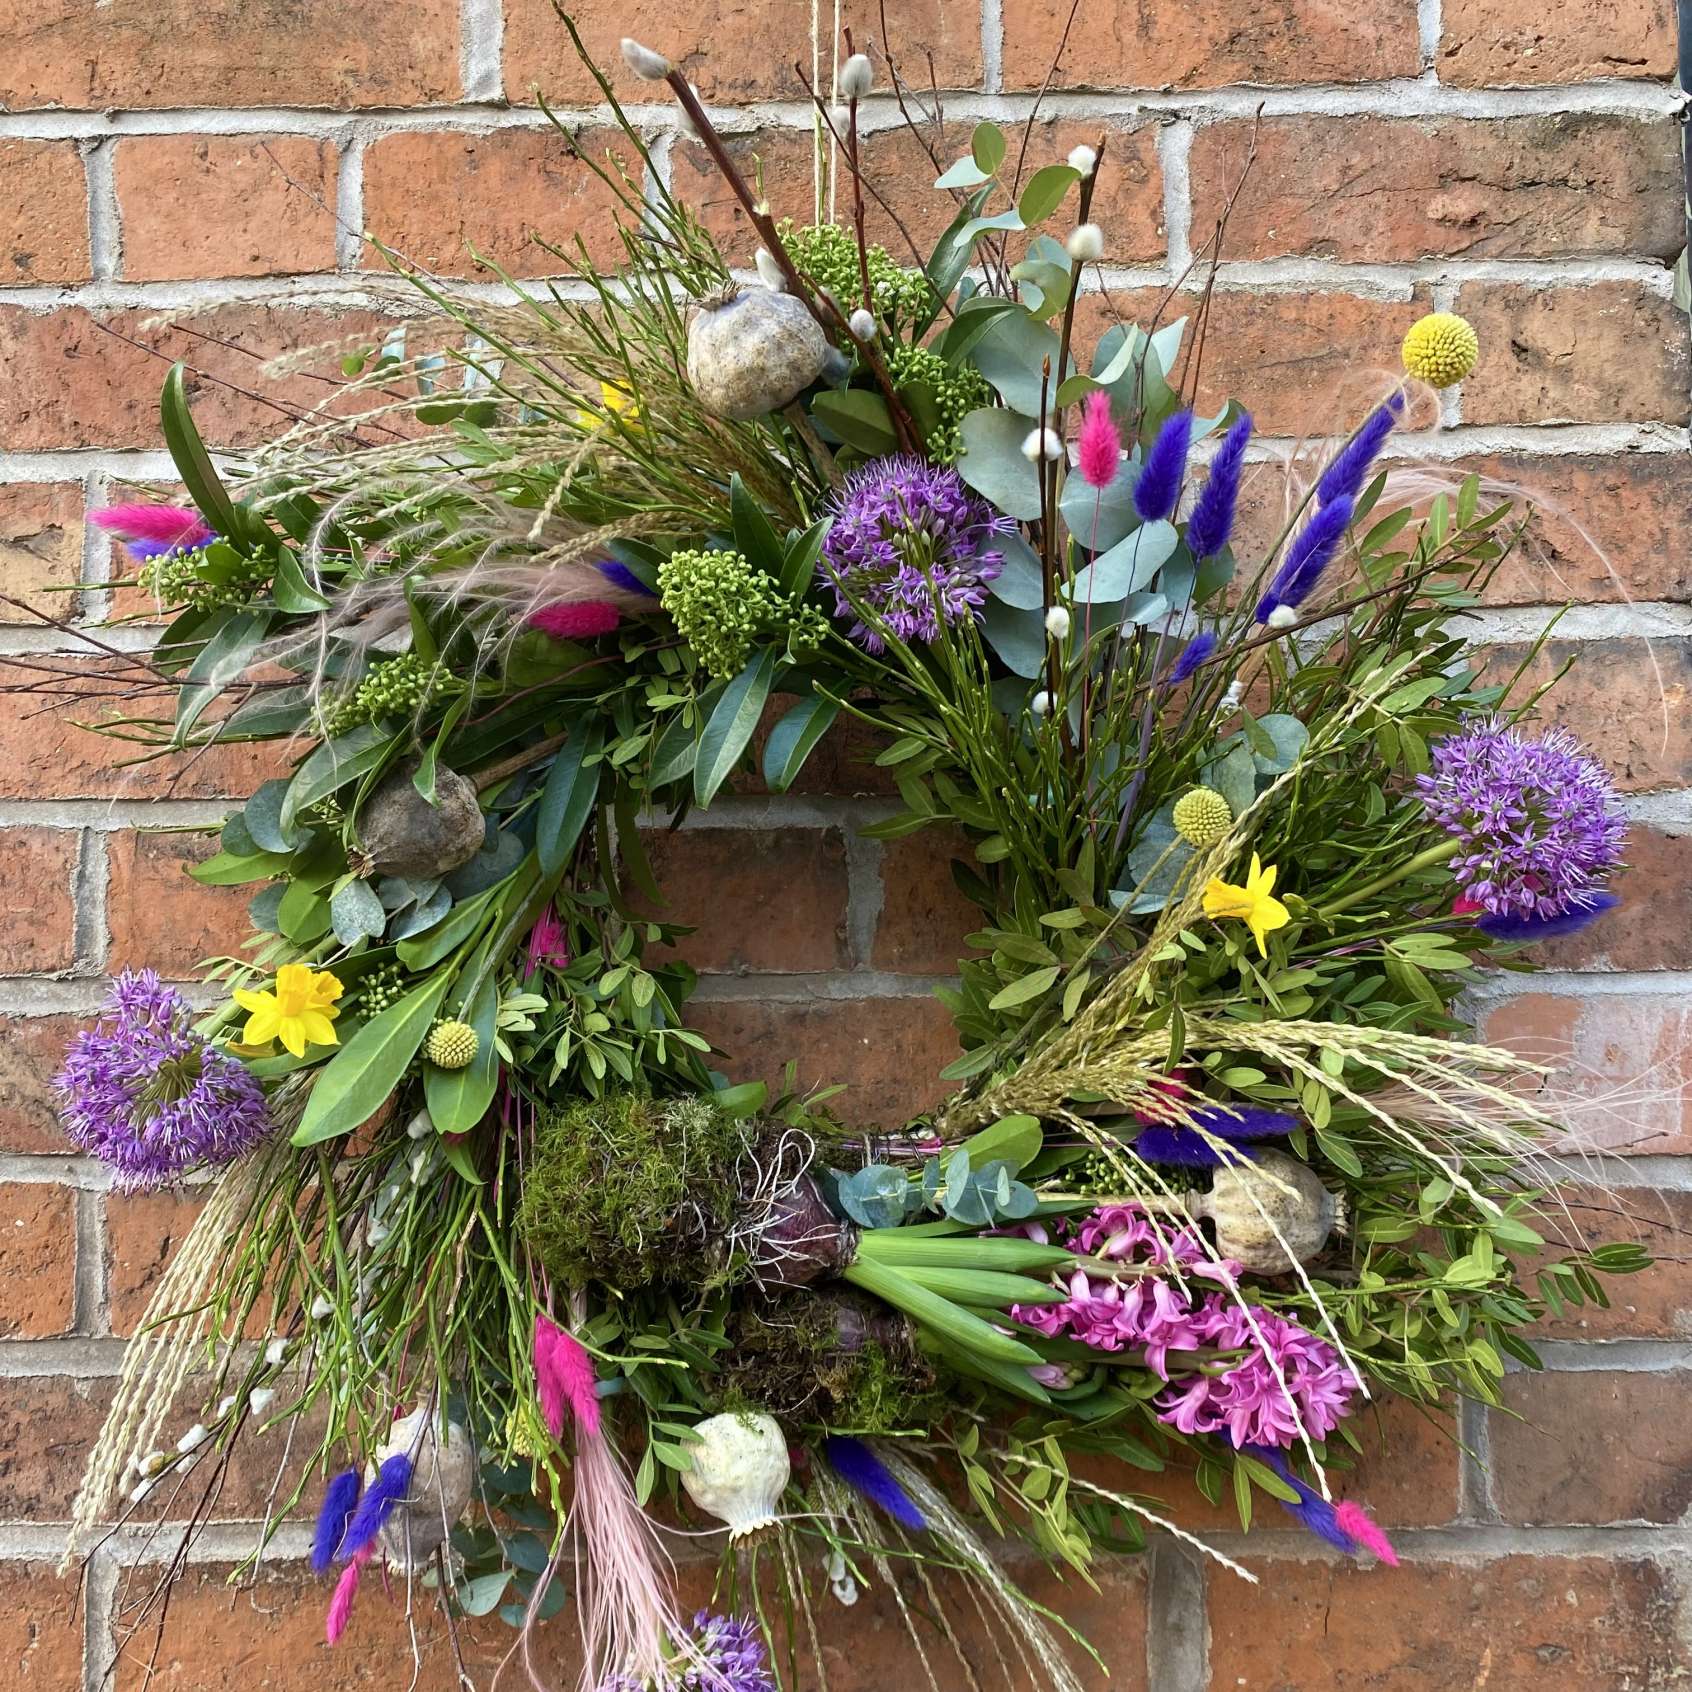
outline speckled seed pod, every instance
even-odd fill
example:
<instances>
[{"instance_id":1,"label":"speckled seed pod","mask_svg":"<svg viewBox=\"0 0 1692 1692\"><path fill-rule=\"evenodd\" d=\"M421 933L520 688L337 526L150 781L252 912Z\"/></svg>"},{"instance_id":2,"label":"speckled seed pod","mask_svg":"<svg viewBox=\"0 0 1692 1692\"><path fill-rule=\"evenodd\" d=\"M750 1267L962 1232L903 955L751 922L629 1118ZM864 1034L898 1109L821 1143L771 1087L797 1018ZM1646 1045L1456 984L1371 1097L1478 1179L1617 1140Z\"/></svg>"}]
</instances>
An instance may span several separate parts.
<instances>
[{"instance_id":1,"label":"speckled seed pod","mask_svg":"<svg viewBox=\"0 0 1692 1692\"><path fill-rule=\"evenodd\" d=\"M359 815L354 866L361 874L381 874L421 880L444 876L468 863L479 852L485 837L485 823L473 781L445 767L437 768L433 806L417 792L412 779L418 765L409 763L381 781Z\"/></svg>"},{"instance_id":2,"label":"speckled seed pod","mask_svg":"<svg viewBox=\"0 0 1692 1692\"><path fill-rule=\"evenodd\" d=\"M743 289L702 301L689 326L687 366L689 379L706 410L723 418L743 420L764 416L789 402L822 374L830 349L823 332L806 307L794 296L761 289Z\"/></svg>"},{"instance_id":3,"label":"speckled seed pod","mask_svg":"<svg viewBox=\"0 0 1692 1692\"><path fill-rule=\"evenodd\" d=\"M1208 1217L1214 1224L1218 1254L1239 1262L1250 1272L1269 1275L1286 1273L1294 1266L1276 1236L1276 1230L1298 1263L1308 1263L1322 1251L1339 1221L1341 1203L1307 1165L1280 1151L1266 1148L1255 1151L1254 1160L1216 1169L1210 1192L1191 1195L1187 1207L1194 1217Z\"/></svg>"},{"instance_id":4,"label":"speckled seed pod","mask_svg":"<svg viewBox=\"0 0 1692 1692\"><path fill-rule=\"evenodd\" d=\"M413 1475L406 1497L394 1506L380 1532L381 1549L388 1562L403 1570L420 1571L470 1503L475 1479L475 1453L463 1426L449 1422L443 1440L437 1414L425 1405L393 1424L389 1438L366 1473L367 1485L388 1458L404 1453L413 1459Z\"/></svg>"},{"instance_id":5,"label":"speckled seed pod","mask_svg":"<svg viewBox=\"0 0 1692 1692\"><path fill-rule=\"evenodd\" d=\"M790 1462L786 1440L776 1419L764 1413L721 1413L696 1424L697 1443L688 1447L693 1466L682 1474L683 1486L697 1505L729 1526L731 1543L777 1523L776 1507L790 1477Z\"/></svg>"}]
</instances>

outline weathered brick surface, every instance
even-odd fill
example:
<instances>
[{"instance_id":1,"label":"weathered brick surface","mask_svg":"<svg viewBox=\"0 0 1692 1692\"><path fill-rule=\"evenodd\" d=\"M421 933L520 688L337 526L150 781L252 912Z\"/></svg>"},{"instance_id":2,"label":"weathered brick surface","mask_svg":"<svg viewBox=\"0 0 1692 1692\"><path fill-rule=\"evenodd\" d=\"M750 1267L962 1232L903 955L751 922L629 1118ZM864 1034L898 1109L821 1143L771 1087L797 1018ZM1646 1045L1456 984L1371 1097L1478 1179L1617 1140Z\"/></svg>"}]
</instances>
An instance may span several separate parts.
<instances>
[{"instance_id":1,"label":"weathered brick surface","mask_svg":"<svg viewBox=\"0 0 1692 1692\"><path fill-rule=\"evenodd\" d=\"M883 899L877 921L872 957L877 968L916 974L954 975L960 959L974 954L964 944L965 937L986 925L985 915L958 890L949 865L956 859L976 869L967 840L956 832L931 829L884 846L882 866Z\"/></svg>"},{"instance_id":2,"label":"weathered brick surface","mask_svg":"<svg viewBox=\"0 0 1692 1692\"><path fill-rule=\"evenodd\" d=\"M1505 1414L1491 1415L1491 1467L1494 1493L1505 1520L1526 1525L1632 1522L1667 1523L1681 1520L1692 1501L1692 1427L1679 1412L1692 1379L1686 1372L1616 1373L1583 1371L1513 1374L1504 1383Z\"/></svg>"},{"instance_id":3,"label":"weathered brick surface","mask_svg":"<svg viewBox=\"0 0 1692 1692\"><path fill-rule=\"evenodd\" d=\"M86 110L207 105L373 107L448 100L459 94L457 11L455 0L421 0L401 8L368 8L347 0L304 0L285 6L255 6L244 0L111 0L38 0L19 21L0 75L0 107L23 109L57 106Z\"/></svg>"},{"instance_id":4,"label":"weathered brick surface","mask_svg":"<svg viewBox=\"0 0 1692 1692\"><path fill-rule=\"evenodd\" d=\"M41 1692L78 1685L82 1671L82 1634L78 1596L58 1584L52 1561L21 1560L0 1565L0 1673L8 1687L23 1692Z\"/></svg>"},{"instance_id":5,"label":"weathered brick surface","mask_svg":"<svg viewBox=\"0 0 1692 1692\"><path fill-rule=\"evenodd\" d=\"M614 227L615 196L589 165L630 173L638 187L643 167L619 132L587 130L574 136L579 158L559 130L546 126L479 133L407 131L386 136L367 150L364 163L364 226L408 262L444 276L490 277L489 264L515 276L561 275L569 266L535 239L572 251L579 233L595 263L611 263L623 252ZM362 261L368 269L386 268L386 259L368 247Z\"/></svg>"},{"instance_id":6,"label":"weathered brick surface","mask_svg":"<svg viewBox=\"0 0 1692 1692\"><path fill-rule=\"evenodd\" d=\"M72 1328L76 1241L73 1191L47 1183L0 1183L0 1283L6 1287L6 1301L0 1312L0 1338L44 1338L64 1334Z\"/></svg>"},{"instance_id":7,"label":"weathered brick surface","mask_svg":"<svg viewBox=\"0 0 1692 1692\"><path fill-rule=\"evenodd\" d=\"M1102 0L1082 0L1070 28L1053 86L1095 88L1201 88L1235 83L1354 82L1415 73L1419 59L1414 11L1385 0L1372 0L1343 11L1312 0L1272 0L1267 6L1232 0L1194 11L1133 11ZM1029 0L1007 7L1004 53L1006 87L1022 90L1039 89L1060 52L1071 13L1070 0Z\"/></svg>"},{"instance_id":8,"label":"weathered brick surface","mask_svg":"<svg viewBox=\"0 0 1692 1692\"><path fill-rule=\"evenodd\" d=\"M86 176L73 142L24 139L0 140L0 285L78 282L89 277L90 265Z\"/></svg>"},{"instance_id":9,"label":"weathered brick surface","mask_svg":"<svg viewBox=\"0 0 1692 1692\"><path fill-rule=\"evenodd\" d=\"M1489 258L1581 253L1630 253L1671 259L1685 240L1673 204L1680 163L1673 136L1663 125L1606 116L1561 114L1500 120L1289 117L1266 120L1257 131L1257 157L1239 193L1228 227L1227 254L1237 259L1303 255L1370 263L1434 256ZM1244 167L1253 126L1242 121L1199 128L1191 154L1194 231L1207 236Z\"/></svg>"},{"instance_id":10,"label":"weathered brick surface","mask_svg":"<svg viewBox=\"0 0 1692 1692\"><path fill-rule=\"evenodd\" d=\"M245 934L245 911L256 887L207 887L187 877L187 869L216 850L216 842L198 834L159 834L136 832L111 837L108 905L111 946L109 965L112 969L150 967L167 977L190 977L205 958L233 952Z\"/></svg>"},{"instance_id":11,"label":"weathered brick surface","mask_svg":"<svg viewBox=\"0 0 1692 1692\"><path fill-rule=\"evenodd\" d=\"M71 590L82 579L83 499L78 486L54 483L19 483L0 487L0 593L23 604L0 604L0 622L39 629L42 617L72 621L81 610L81 595Z\"/></svg>"},{"instance_id":12,"label":"weathered brick surface","mask_svg":"<svg viewBox=\"0 0 1692 1692\"><path fill-rule=\"evenodd\" d=\"M1543 1318L1536 1333L1547 1338L1602 1340L1625 1338L1682 1339L1692 1336L1692 1263L1686 1251L1687 1238L1692 1236L1692 1195L1649 1188L1619 1187L1612 1191L1576 1185L1553 1201L1538 1226L1547 1239L1544 1261L1610 1242L1638 1245L1655 1259L1650 1269L1603 1282L1608 1308L1589 1303Z\"/></svg>"},{"instance_id":13,"label":"weathered brick surface","mask_svg":"<svg viewBox=\"0 0 1692 1692\"><path fill-rule=\"evenodd\" d=\"M1491 0L1448 0L1441 10L1442 38L1436 67L1443 81L1469 87L1573 83L1591 79L1667 78L1674 71L1674 14L1671 0L1559 0L1529 9L1497 5Z\"/></svg>"},{"instance_id":14,"label":"weathered brick surface","mask_svg":"<svg viewBox=\"0 0 1692 1692\"><path fill-rule=\"evenodd\" d=\"M337 148L330 143L297 136L249 137L144 136L125 139L114 146L114 178L123 223L121 272L126 279L262 276L327 270L334 268ZM156 218L154 207L170 203L176 214L167 222Z\"/></svg>"},{"instance_id":15,"label":"weathered brick surface","mask_svg":"<svg viewBox=\"0 0 1692 1692\"><path fill-rule=\"evenodd\" d=\"M1257 1564L1258 1587L1213 1576L1209 1583L1212 1686L1250 1692L1304 1692L1326 1685L1349 1692L1445 1692L1482 1686L1486 1692L1543 1692L1547 1686L1624 1688L1674 1684L1688 1663L1675 1620L1681 1585L1669 1566L1638 1558L1511 1556L1480 1565L1420 1561L1391 1572L1335 1561Z\"/></svg>"},{"instance_id":16,"label":"weathered brick surface","mask_svg":"<svg viewBox=\"0 0 1692 1692\"><path fill-rule=\"evenodd\" d=\"M0 1022L0 1152L31 1155L64 1155L74 1151L58 1127L51 1084L66 1043L79 1024L78 1019L57 1016L7 1018Z\"/></svg>"},{"instance_id":17,"label":"weathered brick surface","mask_svg":"<svg viewBox=\"0 0 1692 1692\"><path fill-rule=\"evenodd\" d=\"M75 963L75 947L72 881L77 861L78 838L75 832L18 827L0 833L0 946L12 971L21 972L64 969Z\"/></svg>"},{"instance_id":18,"label":"weathered brick surface","mask_svg":"<svg viewBox=\"0 0 1692 1692\"><path fill-rule=\"evenodd\" d=\"M38 1522L67 1521L90 1443L97 1434L108 1406L113 1384L110 1379L61 1377L38 1374L0 1378L0 1424L8 1428L8 1438L0 1444L0 1520ZM56 1590L42 1593L47 1605L59 1601L63 1594Z\"/></svg>"}]
</instances>

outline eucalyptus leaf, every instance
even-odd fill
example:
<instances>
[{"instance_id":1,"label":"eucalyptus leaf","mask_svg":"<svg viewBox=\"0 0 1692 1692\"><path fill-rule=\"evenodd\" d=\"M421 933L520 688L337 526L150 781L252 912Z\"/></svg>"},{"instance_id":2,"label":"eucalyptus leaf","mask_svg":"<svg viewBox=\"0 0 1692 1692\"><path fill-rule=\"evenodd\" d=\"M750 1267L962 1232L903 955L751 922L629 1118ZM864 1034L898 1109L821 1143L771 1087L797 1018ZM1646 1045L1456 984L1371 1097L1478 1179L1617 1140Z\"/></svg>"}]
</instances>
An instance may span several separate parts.
<instances>
[{"instance_id":1,"label":"eucalyptus leaf","mask_svg":"<svg viewBox=\"0 0 1692 1692\"><path fill-rule=\"evenodd\" d=\"M1040 560L1026 540L1019 534L1014 533L995 540L994 546L1003 559L1000 571L989 584L989 591L994 597L1015 608L1024 610L1043 609L1045 603L1043 574Z\"/></svg>"},{"instance_id":2,"label":"eucalyptus leaf","mask_svg":"<svg viewBox=\"0 0 1692 1692\"><path fill-rule=\"evenodd\" d=\"M997 407L974 410L964 418L960 431L962 450L956 466L963 479L1009 517L1032 520L1040 515L1041 503L1039 478L1035 466L1024 457L1022 447L1032 426L1027 418Z\"/></svg>"},{"instance_id":3,"label":"eucalyptus leaf","mask_svg":"<svg viewBox=\"0 0 1692 1692\"><path fill-rule=\"evenodd\" d=\"M1226 799L1234 815L1238 816L1250 805L1255 795L1256 760L1248 744L1243 738L1236 741L1222 757L1209 763L1203 771L1203 784L1214 789Z\"/></svg>"},{"instance_id":4,"label":"eucalyptus leaf","mask_svg":"<svg viewBox=\"0 0 1692 1692\"><path fill-rule=\"evenodd\" d=\"M1048 639L1039 609L1018 609L990 597L982 608L982 634L987 643L1015 675L1031 679L1040 676L1045 663Z\"/></svg>"},{"instance_id":5,"label":"eucalyptus leaf","mask_svg":"<svg viewBox=\"0 0 1692 1692\"><path fill-rule=\"evenodd\" d=\"M1072 473L1066 478L1059 500L1059 512L1072 538L1086 551L1102 553L1118 545L1141 524L1133 505L1133 492L1139 476L1139 466L1126 458L1122 459L1112 480L1104 489L1094 489L1081 475Z\"/></svg>"},{"instance_id":6,"label":"eucalyptus leaf","mask_svg":"<svg viewBox=\"0 0 1692 1692\"><path fill-rule=\"evenodd\" d=\"M1079 172L1067 164L1053 164L1036 171L1022 191L1017 209L1025 226L1032 227L1044 221L1058 209L1071 188L1080 180Z\"/></svg>"},{"instance_id":7,"label":"eucalyptus leaf","mask_svg":"<svg viewBox=\"0 0 1692 1692\"><path fill-rule=\"evenodd\" d=\"M1049 413L1053 403L1055 386L1062 378L1058 372L1061 345L1058 333L1023 310L998 315L975 348L972 361L1010 409L1030 419L1040 416L1043 396ZM1043 371L1048 361L1052 372L1049 381Z\"/></svg>"},{"instance_id":8,"label":"eucalyptus leaf","mask_svg":"<svg viewBox=\"0 0 1692 1692\"><path fill-rule=\"evenodd\" d=\"M304 838L303 830L282 827L282 810L290 784L286 778L274 778L263 783L248 800L241 814L251 837L257 847L269 852L292 852Z\"/></svg>"},{"instance_id":9,"label":"eucalyptus leaf","mask_svg":"<svg viewBox=\"0 0 1692 1692\"><path fill-rule=\"evenodd\" d=\"M1173 524L1165 520L1145 523L1075 574L1071 597L1076 604L1116 601L1146 587L1174 552L1180 538Z\"/></svg>"},{"instance_id":10,"label":"eucalyptus leaf","mask_svg":"<svg viewBox=\"0 0 1692 1692\"><path fill-rule=\"evenodd\" d=\"M387 924L387 915L378 896L367 881L354 878L332 896L329 907L331 925L338 941L344 946L351 946L361 939L376 939L382 937Z\"/></svg>"},{"instance_id":11,"label":"eucalyptus leaf","mask_svg":"<svg viewBox=\"0 0 1692 1692\"><path fill-rule=\"evenodd\" d=\"M1257 727L1267 736L1271 750L1265 752L1261 746L1254 748L1253 754L1257 771L1266 775L1280 775L1293 767L1308 741L1309 735L1305 725L1295 717L1280 713L1272 713L1257 719Z\"/></svg>"},{"instance_id":12,"label":"eucalyptus leaf","mask_svg":"<svg viewBox=\"0 0 1692 1692\"><path fill-rule=\"evenodd\" d=\"M1131 914L1146 914L1163 909L1173 895L1181 877L1193 858L1193 848L1179 836L1174 826L1171 805L1166 805L1153 815L1129 854L1126 869L1118 884Z\"/></svg>"}]
</instances>

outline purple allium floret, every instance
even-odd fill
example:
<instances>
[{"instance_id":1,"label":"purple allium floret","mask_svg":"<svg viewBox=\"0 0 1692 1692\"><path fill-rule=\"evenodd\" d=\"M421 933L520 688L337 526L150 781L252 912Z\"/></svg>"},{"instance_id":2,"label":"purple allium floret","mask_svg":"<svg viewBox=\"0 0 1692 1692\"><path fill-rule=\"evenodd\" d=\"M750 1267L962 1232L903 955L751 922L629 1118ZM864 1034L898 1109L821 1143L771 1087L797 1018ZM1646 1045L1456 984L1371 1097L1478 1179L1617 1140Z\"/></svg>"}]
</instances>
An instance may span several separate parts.
<instances>
[{"instance_id":1,"label":"purple allium floret","mask_svg":"<svg viewBox=\"0 0 1692 1692\"><path fill-rule=\"evenodd\" d=\"M833 521L824 543L824 563L836 589L836 616L853 620L850 636L871 653L884 652L886 633L906 643L935 640L942 626L974 616L987 597L987 584L1000 573L1004 560L992 542L1012 529L1013 522L967 488L955 470L929 464L911 455L877 459L852 474L833 503Z\"/></svg>"},{"instance_id":2,"label":"purple allium floret","mask_svg":"<svg viewBox=\"0 0 1692 1692\"><path fill-rule=\"evenodd\" d=\"M193 1011L181 995L149 971L125 972L113 982L106 1011L97 1024L74 1035L55 1083L65 1132L79 1149L111 1166L120 1190L147 1190L166 1186L198 1166L227 1164L245 1154L274 1132L262 1087L238 1059L209 1044L192 1030Z\"/></svg>"},{"instance_id":3,"label":"purple allium floret","mask_svg":"<svg viewBox=\"0 0 1692 1692\"><path fill-rule=\"evenodd\" d=\"M665 1692L698 1692L776 1692L776 1685L767 1668L765 1645L755 1624L748 1618L718 1615L702 1610L693 1618L694 1641L705 1661L687 1665L673 1682L666 1685Z\"/></svg>"},{"instance_id":4,"label":"purple allium floret","mask_svg":"<svg viewBox=\"0 0 1692 1692\"><path fill-rule=\"evenodd\" d=\"M1513 938L1522 922L1538 927L1571 914L1605 908L1604 880L1620 861L1627 829L1608 774L1567 732L1554 729L1538 740L1528 740L1497 719L1475 722L1432 748L1433 771L1417 778L1426 813L1462 844L1451 866L1466 898L1482 908L1487 918L1504 920Z\"/></svg>"}]
</instances>

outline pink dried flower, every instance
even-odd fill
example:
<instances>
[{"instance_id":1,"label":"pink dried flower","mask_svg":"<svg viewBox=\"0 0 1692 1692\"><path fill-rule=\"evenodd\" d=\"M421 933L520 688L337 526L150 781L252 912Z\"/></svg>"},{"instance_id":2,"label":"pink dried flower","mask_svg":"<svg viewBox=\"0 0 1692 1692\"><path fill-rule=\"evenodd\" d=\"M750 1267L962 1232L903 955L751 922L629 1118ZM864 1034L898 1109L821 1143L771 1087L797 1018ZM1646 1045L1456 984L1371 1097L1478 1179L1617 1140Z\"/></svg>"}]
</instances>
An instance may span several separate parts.
<instances>
[{"instance_id":1,"label":"pink dried flower","mask_svg":"<svg viewBox=\"0 0 1692 1692\"><path fill-rule=\"evenodd\" d=\"M571 958L568 941L568 931L550 902L531 928L527 943L527 960L524 971L524 980L531 978L542 965L563 969L569 965Z\"/></svg>"},{"instance_id":2,"label":"pink dried flower","mask_svg":"<svg viewBox=\"0 0 1692 1692\"><path fill-rule=\"evenodd\" d=\"M1344 1534L1388 1566L1397 1567L1399 1560L1387 1536L1356 1501L1345 1500L1334 1507L1335 1523Z\"/></svg>"},{"instance_id":3,"label":"pink dried flower","mask_svg":"<svg viewBox=\"0 0 1692 1692\"><path fill-rule=\"evenodd\" d=\"M192 549L215 537L215 533L194 508L158 504L130 503L89 511L87 520L125 541L151 542L170 548Z\"/></svg>"},{"instance_id":4,"label":"pink dried flower","mask_svg":"<svg viewBox=\"0 0 1692 1692\"><path fill-rule=\"evenodd\" d=\"M619 626L621 613L616 606L602 601L561 601L535 609L526 619L527 625L559 640L583 640L595 638L612 632Z\"/></svg>"},{"instance_id":5,"label":"pink dried flower","mask_svg":"<svg viewBox=\"0 0 1692 1692\"><path fill-rule=\"evenodd\" d=\"M1079 439L1078 469L1089 486L1101 490L1110 485L1117 473L1121 456L1121 439L1120 432L1111 414L1109 394L1102 390L1096 390L1087 397Z\"/></svg>"},{"instance_id":6,"label":"pink dried flower","mask_svg":"<svg viewBox=\"0 0 1692 1692\"><path fill-rule=\"evenodd\" d=\"M591 1436L599 1433L600 1409L592 1360L578 1341L542 1313L536 1313L533 1348L538 1390L543 1417L554 1439L562 1436L566 1407L573 1413L583 1433Z\"/></svg>"}]
</instances>

